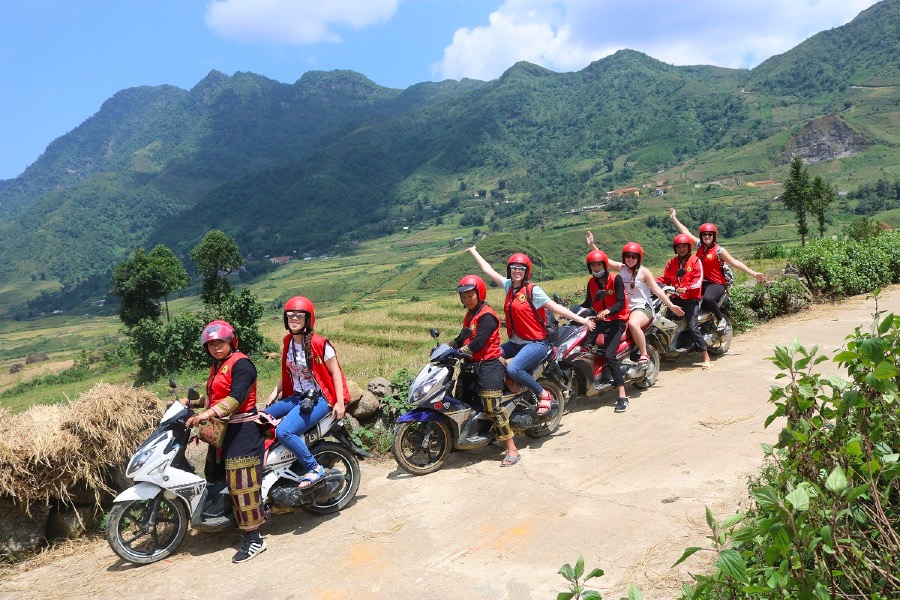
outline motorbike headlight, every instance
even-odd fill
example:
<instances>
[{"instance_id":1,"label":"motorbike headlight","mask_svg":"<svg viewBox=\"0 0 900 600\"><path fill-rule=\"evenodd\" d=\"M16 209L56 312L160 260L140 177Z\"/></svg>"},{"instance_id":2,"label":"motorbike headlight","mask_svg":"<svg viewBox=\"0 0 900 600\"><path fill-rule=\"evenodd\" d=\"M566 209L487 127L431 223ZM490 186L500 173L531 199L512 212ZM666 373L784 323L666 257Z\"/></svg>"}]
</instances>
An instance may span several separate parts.
<instances>
[{"instance_id":1,"label":"motorbike headlight","mask_svg":"<svg viewBox=\"0 0 900 600\"><path fill-rule=\"evenodd\" d=\"M435 374L420 385L420 386L413 390L410 396L410 403L415 404L419 403L428 397L428 396L437 383L437 374Z\"/></svg>"},{"instance_id":2,"label":"motorbike headlight","mask_svg":"<svg viewBox=\"0 0 900 600\"><path fill-rule=\"evenodd\" d=\"M134 474L141 469L153 453L154 446L151 446L144 449L133 457L132 458L126 470L126 477L133 477Z\"/></svg>"}]
</instances>

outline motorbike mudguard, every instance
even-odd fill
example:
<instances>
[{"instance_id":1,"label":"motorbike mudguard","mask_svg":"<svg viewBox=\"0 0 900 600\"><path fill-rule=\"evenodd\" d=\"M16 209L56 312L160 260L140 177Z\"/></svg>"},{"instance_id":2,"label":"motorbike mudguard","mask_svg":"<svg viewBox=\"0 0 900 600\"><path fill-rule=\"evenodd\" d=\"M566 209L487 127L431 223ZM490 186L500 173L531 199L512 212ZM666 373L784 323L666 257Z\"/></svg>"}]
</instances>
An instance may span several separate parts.
<instances>
[{"instance_id":1,"label":"motorbike mudguard","mask_svg":"<svg viewBox=\"0 0 900 600\"><path fill-rule=\"evenodd\" d=\"M438 413L429 409L414 409L398 417L396 423L413 422L425 422L431 420L438 420Z\"/></svg>"},{"instance_id":2,"label":"motorbike mudguard","mask_svg":"<svg viewBox=\"0 0 900 600\"><path fill-rule=\"evenodd\" d=\"M132 501L148 500L153 498L159 494L163 489L156 485L146 482L139 482L130 488L126 489L116 496L112 503L118 503Z\"/></svg>"}]
</instances>

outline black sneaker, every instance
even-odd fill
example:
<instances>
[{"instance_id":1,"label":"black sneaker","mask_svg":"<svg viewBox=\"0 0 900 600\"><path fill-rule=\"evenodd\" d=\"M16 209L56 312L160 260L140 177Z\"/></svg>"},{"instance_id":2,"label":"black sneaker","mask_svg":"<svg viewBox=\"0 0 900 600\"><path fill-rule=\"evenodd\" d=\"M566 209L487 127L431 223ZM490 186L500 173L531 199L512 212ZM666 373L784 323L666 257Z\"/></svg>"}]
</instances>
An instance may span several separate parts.
<instances>
[{"instance_id":1,"label":"black sneaker","mask_svg":"<svg viewBox=\"0 0 900 600\"><path fill-rule=\"evenodd\" d=\"M628 407L628 398L618 398L614 410L614 412L618 413L626 411Z\"/></svg>"},{"instance_id":2,"label":"black sneaker","mask_svg":"<svg viewBox=\"0 0 900 600\"><path fill-rule=\"evenodd\" d=\"M266 548L265 540L257 534L256 538L251 538L246 535L242 536L243 542L241 547L232 559L233 563L240 563L245 562L253 558L257 555L263 552Z\"/></svg>"}]
</instances>

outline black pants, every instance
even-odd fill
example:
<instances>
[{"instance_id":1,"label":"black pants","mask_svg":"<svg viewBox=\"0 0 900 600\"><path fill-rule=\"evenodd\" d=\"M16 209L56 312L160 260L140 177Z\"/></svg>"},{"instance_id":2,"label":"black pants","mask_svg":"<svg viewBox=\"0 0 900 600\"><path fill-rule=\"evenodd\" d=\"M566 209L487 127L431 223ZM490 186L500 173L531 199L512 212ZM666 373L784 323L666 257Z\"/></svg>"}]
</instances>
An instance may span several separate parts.
<instances>
[{"instance_id":1,"label":"black pants","mask_svg":"<svg viewBox=\"0 0 900 600\"><path fill-rule=\"evenodd\" d=\"M593 332L589 332L585 338L585 345L594 344L599 334L604 334L604 355L614 383L618 386L624 385L624 377L622 373L620 361L617 358L617 353L627 322L616 319L609 321L597 321L596 326Z\"/></svg>"},{"instance_id":2,"label":"black pants","mask_svg":"<svg viewBox=\"0 0 900 600\"><path fill-rule=\"evenodd\" d=\"M695 347L701 351L706 351L706 343L700 330L698 322L699 300L686 300L676 296L672 296L672 302L683 309L685 314L683 318L688 320L688 325Z\"/></svg>"},{"instance_id":3,"label":"black pants","mask_svg":"<svg viewBox=\"0 0 900 600\"><path fill-rule=\"evenodd\" d=\"M726 286L704 281L702 284L703 295L701 305L702 310L713 313L718 321L722 319L723 315L718 303L726 293Z\"/></svg>"}]
</instances>

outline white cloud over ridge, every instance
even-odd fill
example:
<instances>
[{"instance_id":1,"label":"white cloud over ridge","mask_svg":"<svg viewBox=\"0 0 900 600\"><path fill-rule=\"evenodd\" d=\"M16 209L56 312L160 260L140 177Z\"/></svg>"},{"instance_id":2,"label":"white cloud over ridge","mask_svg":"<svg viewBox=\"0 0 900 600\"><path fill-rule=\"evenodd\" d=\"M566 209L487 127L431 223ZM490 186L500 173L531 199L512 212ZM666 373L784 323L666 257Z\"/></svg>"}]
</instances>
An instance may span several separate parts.
<instances>
[{"instance_id":1,"label":"white cloud over ridge","mask_svg":"<svg viewBox=\"0 0 900 600\"><path fill-rule=\"evenodd\" d=\"M495 79L516 62L524 60L558 71L575 71L620 49L628 48L640 51L662 61L677 65L703 64L734 68L751 68L773 55L785 52L817 32L844 24L877 0L743 0L737 3L718 0L693 0L686 2L665 0L504 0L488 19L488 25L458 29L439 62L431 66L434 79L458 79L467 77L484 80Z\"/></svg>"},{"instance_id":2,"label":"white cloud over ridge","mask_svg":"<svg viewBox=\"0 0 900 600\"><path fill-rule=\"evenodd\" d=\"M343 28L358 29L383 23L390 19L396 11L401 0L212 0L207 6L205 20L208 27L220 36L243 42L261 42L296 45L308 45L323 42L340 42L342 36L336 31Z\"/></svg>"}]
</instances>

